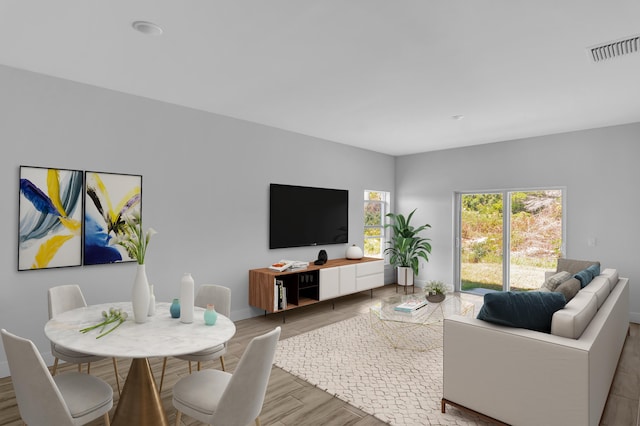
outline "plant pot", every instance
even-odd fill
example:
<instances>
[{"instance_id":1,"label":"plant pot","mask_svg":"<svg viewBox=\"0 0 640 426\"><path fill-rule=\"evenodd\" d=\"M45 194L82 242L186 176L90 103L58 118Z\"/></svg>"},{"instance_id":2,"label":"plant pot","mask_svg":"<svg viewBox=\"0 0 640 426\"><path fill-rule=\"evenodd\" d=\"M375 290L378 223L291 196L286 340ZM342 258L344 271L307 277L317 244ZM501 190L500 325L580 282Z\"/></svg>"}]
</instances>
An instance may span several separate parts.
<instances>
[{"instance_id":1,"label":"plant pot","mask_svg":"<svg viewBox=\"0 0 640 426\"><path fill-rule=\"evenodd\" d=\"M403 286L410 286L414 285L414 276L413 271L411 267L402 267L398 266L397 269L397 284Z\"/></svg>"},{"instance_id":2,"label":"plant pot","mask_svg":"<svg viewBox=\"0 0 640 426\"><path fill-rule=\"evenodd\" d=\"M439 303L443 301L445 299L446 295L443 293L436 293L434 294L427 294L426 298L427 300L428 301L434 303Z\"/></svg>"}]
</instances>

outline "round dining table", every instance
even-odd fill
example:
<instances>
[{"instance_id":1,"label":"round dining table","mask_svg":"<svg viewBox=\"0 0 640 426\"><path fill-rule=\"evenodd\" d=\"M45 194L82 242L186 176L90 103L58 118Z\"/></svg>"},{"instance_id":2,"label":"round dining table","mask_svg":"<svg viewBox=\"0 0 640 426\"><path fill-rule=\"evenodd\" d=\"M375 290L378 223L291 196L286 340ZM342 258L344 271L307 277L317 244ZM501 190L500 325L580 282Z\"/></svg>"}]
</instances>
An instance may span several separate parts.
<instances>
[{"instance_id":1,"label":"round dining table","mask_svg":"<svg viewBox=\"0 0 640 426\"><path fill-rule=\"evenodd\" d=\"M151 357L167 357L187 354L200 351L230 341L236 330L234 323L228 318L219 313L215 325L209 326L204 324L204 309L195 306L193 323L183 323L177 318L172 318L169 310L170 303L156 303L155 314L147 317L147 321L143 323L136 323L133 318L133 313L130 301L92 305L67 311L54 317L47 322L44 329L47 338L56 344L78 352L114 358L132 358L131 365L116 408L111 424L115 426L119 425L154 426L169 425L148 360ZM109 312L110 308L119 309L127 314L129 318L111 332L99 338L96 337L118 323L109 324L102 331L99 327L84 334L79 330L99 323L104 320L103 312Z\"/></svg>"}]
</instances>

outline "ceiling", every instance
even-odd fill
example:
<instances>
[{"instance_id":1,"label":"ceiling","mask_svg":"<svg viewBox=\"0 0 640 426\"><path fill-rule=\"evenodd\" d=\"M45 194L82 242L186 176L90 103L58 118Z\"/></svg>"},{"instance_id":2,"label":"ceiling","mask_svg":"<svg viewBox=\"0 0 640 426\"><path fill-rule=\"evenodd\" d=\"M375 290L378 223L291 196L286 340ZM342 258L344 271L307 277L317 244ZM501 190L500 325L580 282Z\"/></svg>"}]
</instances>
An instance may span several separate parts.
<instances>
[{"instance_id":1,"label":"ceiling","mask_svg":"<svg viewBox=\"0 0 640 426\"><path fill-rule=\"evenodd\" d=\"M640 34L640 2L636 0L269 0L106 0L1 0L0 5L0 64L284 129L392 155L402 155L640 121L640 52L594 64L587 53L587 47ZM153 21L165 30L161 36L144 35L131 29L135 20Z\"/></svg>"}]
</instances>

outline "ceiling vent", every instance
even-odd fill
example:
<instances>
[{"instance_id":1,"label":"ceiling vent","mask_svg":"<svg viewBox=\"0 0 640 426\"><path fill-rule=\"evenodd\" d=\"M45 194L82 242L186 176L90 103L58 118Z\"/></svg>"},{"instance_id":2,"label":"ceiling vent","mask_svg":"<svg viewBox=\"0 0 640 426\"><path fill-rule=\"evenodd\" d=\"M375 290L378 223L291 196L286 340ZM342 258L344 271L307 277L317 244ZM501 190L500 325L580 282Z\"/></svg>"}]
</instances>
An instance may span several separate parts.
<instances>
[{"instance_id":1,"label":"ceiling vent","mask_svg":"<svg viewBox=\"0 0 640 426\"><path fill-rule=\"evenodd\" d=\"M615 41L609 42L588 48L589 55L593 62L600 62L621 56L627 55L633 53L638 53L640 45L640 34Z\"/></svg>"}]
</instances>

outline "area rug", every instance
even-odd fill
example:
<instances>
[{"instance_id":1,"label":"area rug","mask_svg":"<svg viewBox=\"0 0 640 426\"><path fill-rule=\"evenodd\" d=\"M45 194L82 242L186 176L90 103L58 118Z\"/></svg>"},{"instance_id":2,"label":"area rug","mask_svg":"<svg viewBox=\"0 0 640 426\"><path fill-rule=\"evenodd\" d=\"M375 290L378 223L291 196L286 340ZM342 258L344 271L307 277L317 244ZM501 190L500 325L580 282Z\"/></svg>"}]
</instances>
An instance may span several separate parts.
<instances>
[{"instance_id":1,"label":"area rug","mask_svg":"<svg viewBox=\"0 0 640 426\"><path fill-rule=\"evenodd\" d=\"M442 381L442 345L427 351L393 349L384 338L373 331L368 313L306 333L279 341L275 359L275 365L375 417L392 425L489 425L475 417L448 405L446 414L441 413ZM415 339L442 339L442 333L429 328L416 328Z\"/></svg>"}]
</instances>

